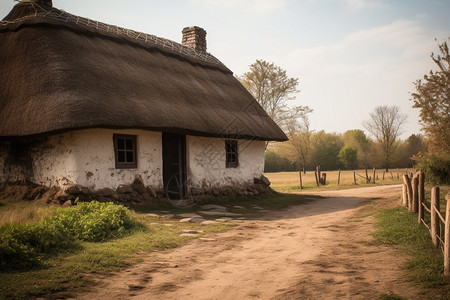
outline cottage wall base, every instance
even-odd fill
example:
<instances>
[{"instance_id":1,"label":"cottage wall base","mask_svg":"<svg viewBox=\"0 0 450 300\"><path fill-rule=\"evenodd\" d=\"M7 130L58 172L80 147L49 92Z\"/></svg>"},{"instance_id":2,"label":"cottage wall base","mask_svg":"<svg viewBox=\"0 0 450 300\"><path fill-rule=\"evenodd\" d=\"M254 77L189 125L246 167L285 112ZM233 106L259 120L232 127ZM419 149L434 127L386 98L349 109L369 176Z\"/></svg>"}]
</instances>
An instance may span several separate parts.
<instances>
[{"instance_id":1,"label":"cottage wall base","mask_svg":"<svg viewBox=\"0 0 450 300\"><path fill-rule=\"evenodd\" d=\"M55 186L50 187L29 183L18 182L12 183L4 183L0 184L0 199L37 200L50 204L69 206L73 205L77 201L89 201L96 200L102 202L112 202L126 206L140 206L149 207L163 203L172 203L167 199L163 190L156 190L149 186L145 186L138 177L132 184L126 185L121 185L116 189L105 188L96 190L80 185L69 185L62 188ZM239 196L244 197L249 197L263 194L273 191L266 182L256 178L254 184L243 185L239 188L233 187L228 187L220 189L205 190L199 191L190 191L188 200L195 204L199 204L211 202L219 203L228 199Z\"/></svg>"}]
</instances>

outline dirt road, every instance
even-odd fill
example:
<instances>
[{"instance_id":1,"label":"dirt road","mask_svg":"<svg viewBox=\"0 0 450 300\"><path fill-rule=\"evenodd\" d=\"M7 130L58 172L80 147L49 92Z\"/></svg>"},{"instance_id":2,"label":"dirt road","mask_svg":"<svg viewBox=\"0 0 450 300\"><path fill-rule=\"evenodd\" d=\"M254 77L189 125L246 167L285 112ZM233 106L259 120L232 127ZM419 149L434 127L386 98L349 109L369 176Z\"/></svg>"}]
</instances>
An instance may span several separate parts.
<instances>
[{"instance_id":1,"label":"dirt road","mask_svg":"<svg viewBox=\"0 0 450 300\"><path fill-rule=\"evenodd\" d=\"M246 299L377 299L380 294L392 292L410 299L420 299L419 291L403 281L402 261L395 255L395 249L368 245L362 242L370 240L370 232L374 232L373 218L363 206L375 198L387 198L400 194L400 185L314 193L327 197L281 211L267 213L263 219L254 221L238 221L237 227L227 232L211 235L206 239L197 239L182 247L166 251L150 253L144 262L126 271L101 281L98 287L90 293L78 295L77 299Z\"/></svg>"}]
</instances>

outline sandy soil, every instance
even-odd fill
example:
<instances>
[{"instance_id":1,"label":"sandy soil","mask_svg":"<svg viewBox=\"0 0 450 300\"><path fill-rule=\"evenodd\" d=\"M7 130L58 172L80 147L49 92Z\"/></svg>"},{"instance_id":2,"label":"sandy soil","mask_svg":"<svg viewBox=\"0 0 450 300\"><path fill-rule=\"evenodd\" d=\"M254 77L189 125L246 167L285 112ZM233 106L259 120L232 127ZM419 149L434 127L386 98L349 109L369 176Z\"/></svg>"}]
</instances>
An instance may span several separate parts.
<instances>
[{"instance_id":1,"label":"sandy soil","mask_svg":"<svg viewBox=\"0 0 450 300\"><path fill-rule=\"evenodd\" d=\"M398 250L381 246L372 246L362 242L371 240L370 233L374 231L373 217L367 214L367 203L377 201L389 205L387 200L375 200L399 195L401 186L381 186L339 191L328 191L314 193L326 197L306 204L268 213L261 220L235 221L238 225L233 229L224 233L212 234L206 239L197 239L182 247L148 254L144 262L114 276L99 280L99 285L89 293L77 295L77 299L221 299L378 299L380 294L393 292L409 299L423 299L420 290L405 282L401 267L404 261L398 254Z\"/></svg>"}]
</instances>

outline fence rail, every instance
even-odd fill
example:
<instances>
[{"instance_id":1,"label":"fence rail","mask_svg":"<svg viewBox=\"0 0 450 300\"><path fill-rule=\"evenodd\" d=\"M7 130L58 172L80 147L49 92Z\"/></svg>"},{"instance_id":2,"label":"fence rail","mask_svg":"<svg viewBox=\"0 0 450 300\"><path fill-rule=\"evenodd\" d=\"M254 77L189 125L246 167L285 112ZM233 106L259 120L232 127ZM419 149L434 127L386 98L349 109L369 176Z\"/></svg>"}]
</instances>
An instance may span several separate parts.
<instances>
[{"instance_id":1,"label":"fence rail","mask_svg":"<svg viewBox=\"0 0 450 300\"><path fill-rule=\"evenodd\" d=\"M441 249L444 255L444 273L446 276L450 276L450 192L445 196L446 202L445 218L440 211L440 187L432 187L431 192L430 207L428 207L425 199L424 178L423 172L418 172L412 176L412 180L408 175L403 175L402 203L410 211L418 212L418 223L423 225L429 230L434 247ZM425 212L428 212L431 221L428 224L425 218Z\"/></svg>"}]
</instances>

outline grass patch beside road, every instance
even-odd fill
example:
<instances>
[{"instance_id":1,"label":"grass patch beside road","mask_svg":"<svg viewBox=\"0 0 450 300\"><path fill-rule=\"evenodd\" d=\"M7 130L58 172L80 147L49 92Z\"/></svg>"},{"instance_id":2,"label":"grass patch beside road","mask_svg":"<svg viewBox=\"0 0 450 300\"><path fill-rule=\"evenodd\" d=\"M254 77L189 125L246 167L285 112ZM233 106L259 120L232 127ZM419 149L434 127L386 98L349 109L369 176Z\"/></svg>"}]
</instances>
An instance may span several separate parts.
<instances>
[{"instance_id":1,"label":"grass patch beside road","mask_svg":"<svg viewBox=\"0 0 450 300\"><path fill-rule=\"evenodd\" d=\"M141 225L133 228L125 235L100 242L95 242L87 240L79 240L73 247L69 247L51 255L38 255L39 264L17 270L10 269L0 272L0 299L23 299L43 296L51 294L55 298L66 298L71 296L70 291L92 284L93 278L98 278L136 263L142 259L141 254L160 249L164 249L179 246L192 239L192 237L181 237L182 230L202 230L200 236L210 232L217 232L226 230L231 225L221 224L202 225L190 223L180 223L176 220L171 220L134 213L129 211L130 216ZM27 223L28 227L39 223ZM3 263L7 263L4 257L0 257ZM68 211L72 208L65 208L64 211Z\"/></svg>"},{"instance_id":2,"label":"grass patch beside road","mask_svg":"<svg viewBox=\"0 0 450 300\"><path fill-rule=\"evenodd\" d=\"M412 213L401 207L387 209L379 209L375 215L377 219L378 231L373 234L374 239L373 244L396 245L400 245L403 253L408 257L408 262L406 266L408 273L408 279L429 289L435 299L446 299L450 293L450 278L443 276L443 256L441 250L433 248L430 235L427 229L422 225L417 223L417 214Z\"/></svg>"}]
</instances>

